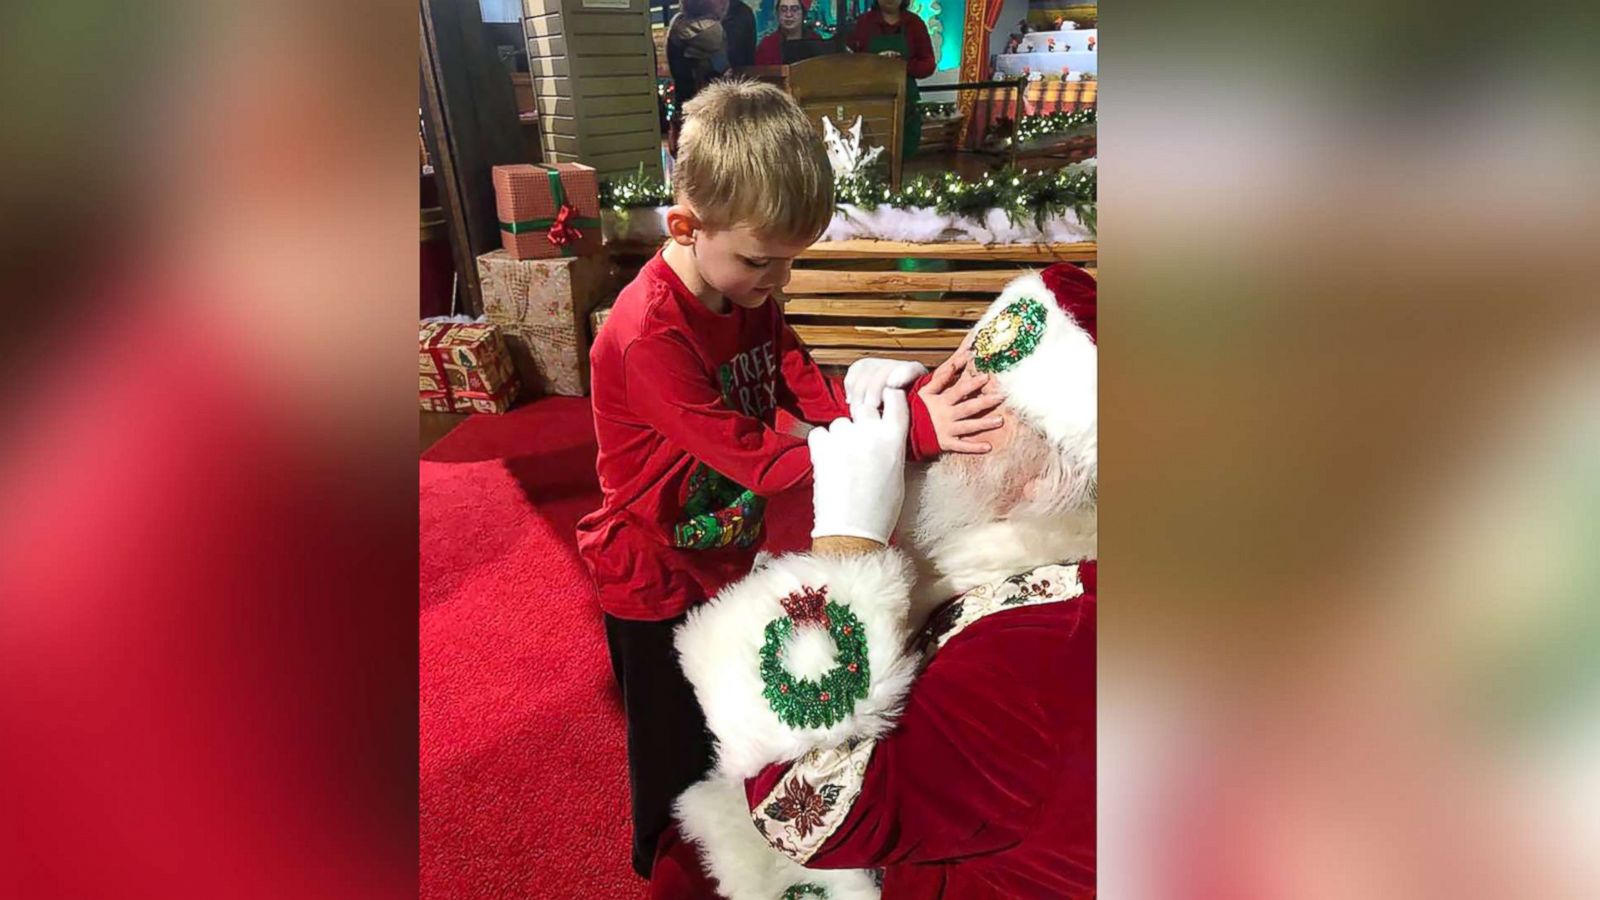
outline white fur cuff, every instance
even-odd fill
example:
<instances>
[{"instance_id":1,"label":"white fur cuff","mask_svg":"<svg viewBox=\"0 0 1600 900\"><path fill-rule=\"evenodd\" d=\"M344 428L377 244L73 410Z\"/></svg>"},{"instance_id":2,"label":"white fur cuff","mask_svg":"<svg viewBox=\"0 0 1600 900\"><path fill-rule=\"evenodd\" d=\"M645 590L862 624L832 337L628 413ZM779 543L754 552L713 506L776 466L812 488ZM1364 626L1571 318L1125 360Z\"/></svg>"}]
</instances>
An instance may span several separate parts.
<instances>
[{"instance_id":1,"label":"white fur cuff","mask_svg":"<svg viewBox=\"0 0 1600 900\"><path fill-rule=\"evenodd\" d=\"M827 558L801 554L776 558L692 612L675 637L682 668L696 692L709 726L717 740L719 772L732 779L749 778L771 763L793 761L812 749L834 747L851 738L877 738L890 730L919 664L905 649L910 625L907 620L913 571L901 552L890 549L856 556ZM860 624L865 637L868 678L866 693L841 720L823 727L792 727L782 721L763 691L762 654L769 624L789 615L784 602L818 594L846 609ZM835 642L821 628L797 628L785 647L783 667L796 678L812 678L835 664Z\"/></svg>"}]
</instances>

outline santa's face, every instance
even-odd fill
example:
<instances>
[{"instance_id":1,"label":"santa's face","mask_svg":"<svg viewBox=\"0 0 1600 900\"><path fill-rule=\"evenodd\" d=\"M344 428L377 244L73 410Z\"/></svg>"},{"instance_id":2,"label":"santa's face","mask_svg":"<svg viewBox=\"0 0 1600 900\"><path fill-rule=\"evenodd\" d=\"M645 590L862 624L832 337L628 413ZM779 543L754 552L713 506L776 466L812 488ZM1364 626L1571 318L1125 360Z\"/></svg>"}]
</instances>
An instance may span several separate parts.
<instances>
[{"instance_id":1,"label":"santa's face","mask_svg":"<svg viewBox=\"0 0 1600 900\"><path fill-rule=\"evenodd\" d=\"M1034 492L1049 480L1050 450L1041 434L1004 406L999 410L1004 423L1000 428L983 434L981 439L992 447L987 454L946 453L928 466L912 470L908 476L905 508L901 519L905 539L915 548L930 548L960 529L1007 518L1011 513L1027 505Z\"/></svg>"}]
</instances>

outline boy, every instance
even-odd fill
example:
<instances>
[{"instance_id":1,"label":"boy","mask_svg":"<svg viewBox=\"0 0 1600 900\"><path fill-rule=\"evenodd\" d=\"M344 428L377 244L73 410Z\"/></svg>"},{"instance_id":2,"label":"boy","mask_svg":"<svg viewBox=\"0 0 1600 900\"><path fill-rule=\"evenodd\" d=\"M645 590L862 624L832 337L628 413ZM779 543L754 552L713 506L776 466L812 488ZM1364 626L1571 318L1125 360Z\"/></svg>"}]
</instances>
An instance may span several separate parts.
<instances>
[{"instance_id":1,"label":"boy","mask_svg":"<svg viewBox=\"0 0 1600 900\"><path fill-rule=\"evenodd\" d=\"M834 210L831 172L819 134L791 98L769 85L736 81L711 84L687 108L674 180L677 204L668 212L669 243L621 293L590 354L602 506L578 523L579 552L597 585L614 672L625 707L632 802L634 869L647 879L674 798L710 768L708 740L697 701L673 654L672 634L688 609L748 572L762 539L766 498L809 483L811 468L806 439L773 428L780 407L805 422L824 423L849 414L849 399L875 404L884 386L902 388L926 372L920 365L882 360L858 361L847 378L851 393L822 374L786 323L772 293L787 284L792 260L822 234ZM992 414L998 395L976 393L988 376L953 377L961 361L953 355L932 387L913 392L910 458L928 458L945 449L981 452L988 447L970 438L1000 423Z\"/></svg>"}]
</instances>

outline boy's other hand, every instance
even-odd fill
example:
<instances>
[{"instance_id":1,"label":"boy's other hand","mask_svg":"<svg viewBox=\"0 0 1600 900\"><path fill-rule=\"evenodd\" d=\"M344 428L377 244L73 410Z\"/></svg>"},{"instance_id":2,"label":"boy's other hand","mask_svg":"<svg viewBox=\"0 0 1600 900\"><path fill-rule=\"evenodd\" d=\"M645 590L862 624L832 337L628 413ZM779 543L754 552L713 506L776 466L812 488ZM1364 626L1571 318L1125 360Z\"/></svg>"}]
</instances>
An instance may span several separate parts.
<instances>
[{"instance_id":1,"label":"boy's other hand","mask_svg":"<svg viewBox=\"0 0 1600 900\"><path fill-rule=\"evenodd\" d=\"M999 393L990 389L990 375L977 372L969 366L971 357L969 340L938 368L928 382L918 393L929 413L941 450L945 452L984 453L989 451L990 445L980 440L983 434L1000 427L1004 421L995 411L1005 398Z\"/></svg>"},{"instance_id":2,"label":"boy's other hand","mask_svg":"<svg viewBox=\"0 0 1600 900\"><path fill-rule=\"evenodd\" d=\"M905 389L927 372L927 368L918 362L875 358L859 359L849 367L844 379L844 388L850 407L862 407L875 410L882 407L884 389Z\"/></svg>"}]
</instances>

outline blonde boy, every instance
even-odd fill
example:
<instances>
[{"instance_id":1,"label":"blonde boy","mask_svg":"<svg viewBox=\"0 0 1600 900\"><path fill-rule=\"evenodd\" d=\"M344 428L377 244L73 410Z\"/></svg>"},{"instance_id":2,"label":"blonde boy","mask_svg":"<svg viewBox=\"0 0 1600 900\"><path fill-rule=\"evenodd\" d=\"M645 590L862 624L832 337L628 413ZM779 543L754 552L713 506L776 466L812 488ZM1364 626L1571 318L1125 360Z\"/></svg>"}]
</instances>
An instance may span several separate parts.
<instances>
[{"instance_id":1,"label":"blonde boy","mask_svg":"<svg viewBox=\"0 0 1600 900\"><path fill-rule=\"evenodd\" d=\"M709 768L709 748L699 707L673 656L671 634L688 609L748 572L763 538L766 498L808 483L812 470L806 439L774 428L779 408L810 424L849 415L850 400L876 405L885 387L905 388L927 372L919 364L862 359L841 383L823 375L789 327L773 294L787 284L793 260L823 233L834 210L832 175L820 137L794 101L774 86L725 80L707 87L686 108L674 178L676 204L667 215L670 240L621 293L590 354L602 506L578 523L579 552L596 583L613 666L627 714L635 871L648 878L658 838L669 822L671 801ZM910 457L925 460L943 449L982 453L988 447L973 438L1000 423L992 413L999 397L979 391L988 376L960 375L963 360L954 357L912 393Z\"/></svg>"}]
</instances>

